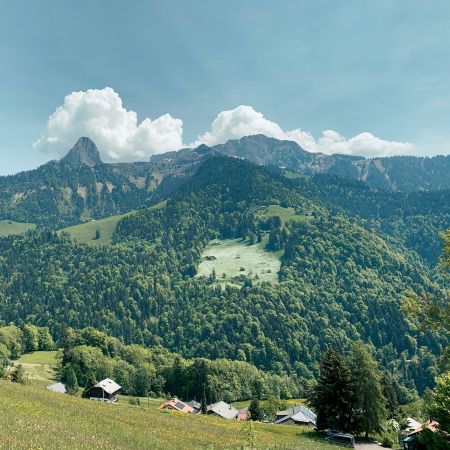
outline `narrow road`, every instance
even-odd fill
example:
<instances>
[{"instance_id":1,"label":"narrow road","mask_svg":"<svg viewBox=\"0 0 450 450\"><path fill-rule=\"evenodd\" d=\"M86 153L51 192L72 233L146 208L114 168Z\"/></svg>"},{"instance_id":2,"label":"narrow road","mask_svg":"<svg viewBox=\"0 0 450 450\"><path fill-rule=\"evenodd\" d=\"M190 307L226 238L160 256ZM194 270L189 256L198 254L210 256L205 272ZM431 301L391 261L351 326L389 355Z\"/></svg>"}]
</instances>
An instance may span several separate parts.
<instances>
[{"instance_id":1,"label":"narrow road","mask_svg":"<svg viewBox=\"0 0 450 450\"><path fill-rule=\"evenodd\" d=\"M355 447L357 450L380 450L384 447L382 447L380 445L372 443L357 443L356 442Z\"/></svg>"}]
</instances>

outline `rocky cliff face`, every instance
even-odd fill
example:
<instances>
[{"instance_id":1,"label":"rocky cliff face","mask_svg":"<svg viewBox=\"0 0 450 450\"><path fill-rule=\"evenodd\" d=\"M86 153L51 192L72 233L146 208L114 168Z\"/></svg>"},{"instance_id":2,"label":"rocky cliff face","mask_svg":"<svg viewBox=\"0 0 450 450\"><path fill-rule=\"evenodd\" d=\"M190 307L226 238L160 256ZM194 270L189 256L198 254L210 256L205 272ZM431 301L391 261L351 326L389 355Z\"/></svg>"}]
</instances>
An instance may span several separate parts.
<instances>
[{"instance_id":1,"label":"rocky cliff face","mask_svg":"<svg viewBox=\"0 0 450 450\"><path fill-rule=\"evenodd\" d=\"M367 159L363 157L343 155L329 155L318 153L311 153L304 150L296 142L282 141L261 135L247 137L212 147L213 150L228 156L234 156L250 160L260 164L270 164L285 168L305 174L328 173L365 182L371 189L383 189L409 192L417 190L437 190L450 188L450 156L421 157L411 156L402 156Z\"/></svg>"},{"instance_id":2,"label":"rocky cliff face","mask_svg":"<svg viewBox=\"0 0 450 450\"><path fill-rule=\"evenodd\" d=\"M102 164L99 152L94 142L90 138L86 137L81 137L74 146L61 161L62 164L66 164L73 168L88 167L94 167Z\"/></svg>"}]
</instances>

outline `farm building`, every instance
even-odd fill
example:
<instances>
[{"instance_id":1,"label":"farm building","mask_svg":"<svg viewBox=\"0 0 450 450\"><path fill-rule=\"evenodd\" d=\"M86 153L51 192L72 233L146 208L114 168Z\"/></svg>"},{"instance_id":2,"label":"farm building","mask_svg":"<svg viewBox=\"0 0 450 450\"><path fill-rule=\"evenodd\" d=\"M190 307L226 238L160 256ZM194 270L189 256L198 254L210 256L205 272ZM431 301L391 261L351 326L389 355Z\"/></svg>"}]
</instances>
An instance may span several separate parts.
<instances>
[{"instance_id":1,"label":"farm building","mask_svg":"<svg viewBox=\"0 0 450 450\"><path fill-rule=\"evenodd\" d=\"M53 384L46 387L48 390L57 393L66 393L66 389L64 384L60 382Z\"/></svg>"},{"instance_id":2,"label":"farm building","mask_svg":"<svg viewBox=\"0 0 450 450\"><path fill-rule=\"evenodd\" d=\"M114 381L108 378L107 378L99 382L88 391L88 396L90 400L101 401L112 403L114 403L117 401L117 397L121 390L121 386Z\"/></svg>"},{"instance_id":3,"label":"farm building","mask_svg":"<svg viewBox=\"0 0 450 450\"><path fill-rule=\"evenodd\" d=\"M223 418L228 419L236 419L238 415L239 411L230 405L222 401L220 401L215 403L208 406L206 414L212 415L216 415Z\"/></svg>"},{"instance_id":4,"label":"farm building","mask_svg":"<svg viewBox=\"0 0 450 450\"><path fill-rule=\"evenodd\" d=\"M197 414L201 412L201 403L198 402L194 400L192 400L186 403L193 408L193 409L192 413Z\"/></svg>"},{"instance_id":5,"label":"farm building","mask_svg":"<svg viewBox=\"0 0 450 450\"><path fill-rule=\"evenodd\" d=\"M309 409L301 405L299 405L287 409L282 411L277 412L277 417L274 424L280 424L287 425L285 424L296 425L301 425L316 426L316 414Z\"/></svg>"},{"instance_id":6,"label":"farm building","mask_svg":"<svg viewBox=\"0 0 450 450\"><path fill-rule=\"evenodd\" d=\"M184 413L192 413L194 412L194 408L190 405L189 404L182 401L177 398L172 399L165 402L159 406L159 409L169 410L173 410L178 411Z\"/></svg>"}]
</instances>

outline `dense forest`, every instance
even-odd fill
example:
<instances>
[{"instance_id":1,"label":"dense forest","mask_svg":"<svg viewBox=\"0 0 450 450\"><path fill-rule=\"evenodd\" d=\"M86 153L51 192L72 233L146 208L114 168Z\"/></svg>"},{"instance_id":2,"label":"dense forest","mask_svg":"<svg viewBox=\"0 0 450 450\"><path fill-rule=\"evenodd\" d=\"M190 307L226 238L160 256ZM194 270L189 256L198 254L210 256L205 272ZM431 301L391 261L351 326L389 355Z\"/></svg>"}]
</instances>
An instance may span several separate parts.
<instances>
[{"instance_id":1,"label":"dense forest","mask_svg":"<svg viewBox=\"0 0 450 450\"><path fill-rule=\"evenodd\" d=\"M0 379L7 374L2 372L8 363L25 353L40 350L51 350L58 349L56 370L58 378L69 384L69 377L74 377L76 384L88 389L93 381L107 378L112 378L121 385L123 394L134 396L149 396L162 397L174 395L186 399L196 398L200 401L204 395L207 402L245 400L253 397L264 398L272 396L283 399L297 397L302 390L296 377L266 373L245 362L222 359L210 360L206 358L186 359L160 346L148 348L136 344L126 345L120 340L92 328L76 330L65 326L58 341L54 342L48 328L25 324L20 328L13 326L0 327Z\"/></svg>"},{"instance_id":2,"label":"dense forest","mask_svg":"<svg viewBox=\"0 0 450 450\"><path fill-rule=\"evenodd\" d=\"M395 236L386 237L365 220L326 200L320 200L314 191L286 178L279 169L262 167L237 159L214 156L205 159L194 175L172 189L166 207L157 209L141 208L118 223L112 246L99 248L73 242L69 236L48 231L35 231L23 236L11 236L0 240L0 318L5 323L31 323L49 328L56 339L60 339L66 325L77 329L91 326L125 341L150 347L162 346L187 358L231 359L250 363L260 369L284 376L296 376L301 390L306 391L318 373L321 354L332 346L349 350L352 341L361 339L372 347L377 360L406 386L422 393L427 386L433 386L437 359L446 340L432 331L422 330L406 318L399 306L408 291L444 295L445 284L440 274ZM243 276L241 286L221 286L213 276L204 279L194 278L205 246L213 238L242 238L248 241L261 240L265 235L269 250L282 252L279 284L260 283L253 277ZM261 216L260 209L268 205L293 208L302 221L284 222L279 216Z\"/></svg>"}]
</instances>

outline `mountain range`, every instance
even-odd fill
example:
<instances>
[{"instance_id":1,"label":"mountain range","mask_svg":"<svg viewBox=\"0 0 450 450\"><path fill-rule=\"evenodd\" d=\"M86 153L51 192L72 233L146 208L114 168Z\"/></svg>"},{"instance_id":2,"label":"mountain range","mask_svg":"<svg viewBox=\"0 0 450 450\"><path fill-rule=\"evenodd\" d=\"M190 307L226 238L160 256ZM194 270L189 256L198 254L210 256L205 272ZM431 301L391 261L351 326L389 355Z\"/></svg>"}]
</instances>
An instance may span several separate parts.
<instances>
[{"instance_id":1,"label":"mountain range","mask_svg":"<svg viewBox=\"0 0 450 450\"><path fill-rule=\"evenodd\" d=\"M48 326L56 339L61 336L66 326L81 328L91 326L131 343L163 346L186 357L228 358L249 362L264 370L296 376L305 387L317 376L321 354L331 346L347 349L358 338L371 345L381 366L403 376L402 383L421 392L433 383L437 358L446 340L432 331L422 331L409 321L400 308L403 298L412 292L442 297L448 295L449 277L439 262L442 247L438 232L450 228L450 197L440 158L391 158L372 160L337 155L329 156L305 152L296 143L255 136L213 147L201 146L153 156L148 162L104 164L95 145L89 138L81 138L62 160L49 162L35 170L0 178L0 220L36 223L37 228L25 234L0 238L0 322ZM388 180L391 184L382 188L375 180ZM215 269L202 275L201 267L205 265ZM107 225L108 239L104 239L103 223ZM224 257L210 256L218 249ZM410 167L407 178L401 168ZM246 260L243 253L252 252Z\"/></svg>"},{"instance_id":2,"label":"mountain range","mask_svg":"<svg viewBox=\"0 0 450 450\"><path fill-rule=\"evenodd\" d=\"M202 145L193 149L189 148L152 156L150 161L133 163L103 163L94 143L87 137L82 137L61 161L52 161L34 170L0 178L0 218L32 223L51 228L56 228L127 211L151 201L152 194L158 186L166 193L181 183L185 177L194 172L196 167L206 156L217 153L231 157L242 158L259 164L275 166L291 172L293 176L301 175L312 176L323 174L335 175L342 178L359 181L372 190L392 192L443 191L450 188L450 157L437 156L432 158L426 158L409 156L367 159L353 156L320 154L307 152L294 142L278 140L261 135L255 135L212 147Z\"/></svg>"}]
</instances>

